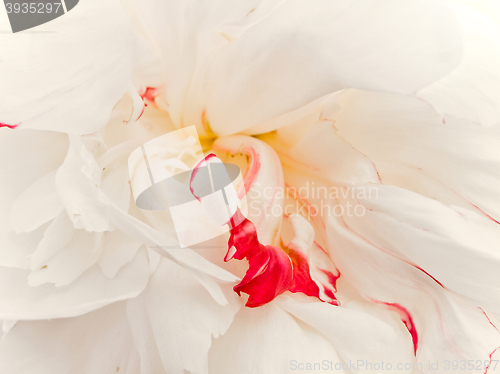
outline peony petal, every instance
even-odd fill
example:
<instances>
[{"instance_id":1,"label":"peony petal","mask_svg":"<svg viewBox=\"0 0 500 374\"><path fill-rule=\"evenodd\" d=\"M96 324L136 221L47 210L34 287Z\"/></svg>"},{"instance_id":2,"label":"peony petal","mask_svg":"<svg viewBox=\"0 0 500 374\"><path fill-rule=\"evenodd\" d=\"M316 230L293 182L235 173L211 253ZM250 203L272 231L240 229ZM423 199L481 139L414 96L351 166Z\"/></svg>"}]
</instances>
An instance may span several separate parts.
<instances>
[{"instance_id":1,"label":"peony petal","mask_svg":"<svg viewBox=\"0 0 500 374\"><path fill-rule=\"evenodd\" d=\"M111 232L106 232L103 242L103 250L101 255L99 258L98 263L103 272L104 275L111 279L115 277L118 272L123 266L132 261L140 247L144 244L135 240L119 230Z\"/></svg>"},{"instance_id":2,"label":"peony petal","mask_svg":"<svg viewBox=\"0 0 500 374\"><path fill-rule=\"evenodd\" d=\"M362 295L375 302L399 312L412 337L417 361L423 363L450 360L479 360L483 363L500 344L500 335L495 327L491 325L482 310L464 301L442 288L440 284L423 270L393 256L383 251L349 229L339 217L330 216L326 218L329 237L329 253L344 277L351 282ZM458 370L459 373L484 373L484 368L472 370ZM432 369L426 368L425 372L431 373Z\"/></svg>"},{"instance_id":3,"label":"peony petal","mask_svg":"<svg viewBox=\"0 0 500 374\"><path fill-rule=\"evenodd\" d=\"M493 0L484 14L478 11L472 6L461 3L453 4L456 17L459 22L464 41L464 53L459 66L443 78L418 92L417 96L430 104L440 113L444 115L450 115L487 126L499 124L500 112L500 74L497 67L500 63L500 24L498 20L500 10Z\"/></svg>"},{"instance_id":4,"label":"peony petal","mask_svg":"<svg viewBox=\"0 0 500 374\"><path fill-rule=\"evenodd\" d=\"M31 286L38 286L47 283L51 283L57 287L66 286L70 284L88 269L97 262L101 255L102 251L102 241L103 233L90 233L84 230L76 230L73 235L70 241L56 252L53 256L47 259L42 267L33 269L28 278L28 284Z\"/></svg>"},{"instance_id":5,"label":"peony petal","mask_svg":"<svg viewBox=\"0 0 500 374\"><path fill-rule=\"evenodd\" d=\"M54 219L63 210L63 206L59 198L55 188L55 171L42 177L25 190L14 203L10 215L10 229L17 233L29 232Z\"/></svg>"},{"instance_id":6,"label":"peony petal","mask_svg":"<svg viewBox=\"0 0 500 374\"><path fill-rule=\"evenodd\" d=\"M225 293L231 302L224 307L217 304L201 285L185 269L167 260L163 259L151 279L148 287L141 296L129 302L128 309L129 319L136 341L145 341L152 332L156 343L152 348L156 346L166 371L173 374L182 374L184 370L194 373L207 373L207 355L211 344L212 336L216 338L227 330L240 306L236 296L229 291ZM145 367L150 361L149 352L141 351L145 356L140 359L145 361Z\"/></svg>"},{"instance_id":7,"label":"peony petal","mask_svg":"<svg viewBox=\"0 0 500 374\"><path fill-rule=\"evenodd\" d=\"M90 232L102 232L110 230L114 228L105 213L104 209L104 205L98 198L98 192L101 182L102 171L98 166L92 153L87 150L80 136L70 136L71 145L66 158L56 174L56 189L76 229L84 229Z\"/></svg>"},{"instance_id":8,"label":"peony petal","mask_svg":"<svg viewBox=\"0 0 500 374\"><path fill-rule=\"evenodd\" d=\"M344 180L345 187L340 187L332 182L342 182L341 175L335 168L326 168L322 180L317 177L315 168L322 170L322 157L329 154L324 151L324 147L313 148L309 142L309 167L284 168L286 183L301 191L305 189L303 203L316 208L327 204L327 210L319 209L320 214L312 218L319 228L323 224L328 235L327 249L332 259L344 278L369 300L383 304L391 310L397 311L413 339L414 347L419 363L440 360L453 360L468 359L486 360L500 342L498 332L489 322L481 310L446 290L430 275L420 268L412 265L402 252L397 257L394 252L377 247L361 236L364 232L354 233L345 224L349 219L354 220L356 201L356 195L350 196L356 189ZM383 240L390 241L392 236L398 237L396 225L386 223L383 228L384 235ZM326 188L326 196L317 193L323 184ZM414 211L406 209L404 214L410 217ZM336 125L345 120L339 114ZM436 247L442 244L438 238L434 238ZM342 122L342 131L346 131L346 122ZM367 136L371 143L378 138ZM374 232L365 226L367 232ZM286 160L286 153L281 159ZM368 185L375 188L379 185ZM365 113L353 112L361 115Z\"/></svg>"},{"instance_id":9,"label":"peony petal","mask_svg":"<svg viewBox=\"0 0 500 374\"><path fill-rule=\"evenodd\" d=\"M348 365L342 369L342 363L335 350L322 333L295 319L289 314L273 303L258 308L244 308L238 312L232 325L226 334L213 341L213 345L209 353L209 373L226 374L238 373L243 374L281 374L299 372L307 372L318 373L324 370L333 370L341 374L348 371ZM340 365L335 369L335 364Z\"/></svg>"},{"instance_id":10,"label":"peony petal","mask_svg":"<svg viewBox=\"0 0 500 374\"><path fill-rule=\"evenodd\" d=\"M210 60L204 77L190 82L193 99L186 97L184 112L192 111L193 115L188 118L190 125L200 123L199 109L193 106L203 104L206 109L205 117L212 131L221 135L237 133L295 110L328 94L350 87L370 90L411 94L436 81L458 65L462 52L462 43L459 28L452 9L447 3L439 1L415 1L410 4L392 0L353 2L318 0L313 2L302 0L291 0L282 3L276 10L244 32L240 37L230 41ZM206 99L205 103L197 101L200 90ZM265 131L274 130L273 125Z\"/></svg>"},{"instance_id":11,"label":"peony petal","mask_svg":"<svg viewBox=\"0 0 500 374\"><path fill-rule=\"evenodd\" d=\"M174 123L180 128L183 123L186 127L200 123L202 116L203 108L200 104L193 108L193 103L199 103L201 99L198 85L191 86L190 81L199 80L198 76L202 74L206 67L207 62L220 47L226 45L227 41L221 33L227 28L240 26L237 22L245 22L244 27L248 27L245 16L260 4L262 0L253 0L242 3L235 3L230 0L223 0L207 3L198 0L165 2L157 0L150 0L146 2L139 0L134 0L134 12L140 21L141 26L154 46L161 54L166 86L156 92L157 96L155 102L167 109ZM199 126L198 130L200 134L208 134L211 129ZM188 123L193 116L197 119L197 123Z\"/></svg>"},{"instance_id":12,"label":"peony petal","mask_svg":"<svg viewBox=\"0 0 500 374\"><path fill-rule=\"evenodd\" d=\"M411 97L354 91L345 93L339 101L341 108L340 112L333 117L339 135L361 152L371 158L380 169L382 179L403 184L399 185L432 198L437 198L446 203L465 205L453 195L460 194L470 210L481 210L500 222L500 206L498 199L500 188L500 150L498 146L500 135L498 128L486 128L467 122L447 117L444 124L440 118L429 106ZM404 168L417 170L412 173L400 174ZM399 168L387 168L381 163L393 165L398 164Z\"/></svg>"},{"instance_id":13,"label":"peony petal","mask_svg":"<svg viewBox=\"0 0 500 374\"><path fill-rule=\"evenodd\" d=\"M130 330L127 322L124 302L120 302L82 316L65 319L58 319L50 321L28 321L20 322L5 336L0 341L0 372L7 374L29 374L35 372L39 374L70 373L77 374L96 373L121 373L130 374L137 373L139 369L139 361Z\"/></svg>"},{"instance_id":14,"label":"peony petal","mask_svg":"<svg viewBox=\"0 0 500 374\"><path fill-rule=\"evenodd\" d=\"M16 319L23 320L46 319L72 317L84 314L112 303L134 297L144 290L148 282L150 273L146 250L140 250L133 261L123 267L113 279L106 278L98 266L93 266L74 281L68 286L58 287L48 284L32 287L27 284L28 272L10 268L0 268L0 284L4 285L0 289L0 319Z\"/></svg>"},{"instance_id":15,"label":"peony petal","mask_svg":"<svg viewBox=\"0 0 500 374\"><path fill-rule=\"evenodd\" d=\"M401 255L412 263L428 272L447 289L469 299L472 304L491 310L500 310L500 253L497 248L500 237L500 225L477 213L453 206L449 207L414 193L397 187L380 185L360 188L356 192L357 202L362 205L364 214L345 216L345 221L349 228L377 247L395 256Z\"/></svg>"},{"instance_id":16,"label":"peony petal","mask_svg":"<svg viewBox=\"0 0 500 374\"><path fill-rule=\"evenodd\" d=\"M27 234L14 234L9 229L10 223L9 214L13 204L27 187L34 183L39 179L55 170L61 163L67 150L67 137L61 134L31 130L15 131L7 129L0 129L0 179L5 182L0 185L0 211L4 214L0 214L0 265L28 269L30 264L27 256L33 252L41 239L46 226ZM23 220L30 221L31 209L27 209Z\"/></svg>"},{"instance_id":17,"label":"peony petal","mask_svg":"<svg viewBox=\"0 0 500 374\"><path fill-rule=\"evenodd\" d=\"M356 373L372 373L373 364L383 362L387 371L389 362L395 370L398 363L413 363L414 359L411 354L411 339L405 337L404 327L398 327L396 322L387 316L380 317L366 306L360 307L354 303L347 303L340 307L336 307L294 295L293 297L282 295L276 301L279 306L289 313L322 333L335 348L344 362L349 363L349 368ZM372 370L367 364L371 364Z\"/></svg>"},{"instance_id":18,"label":"peony petal","mask_svg":"<svg viewBox=\"0 0 500 374\"><path fill-rule=\"evenodd\" d=\"M73 225L66 212L63 212L57 217L52 222L44 233L43 238L39 243L34 253L30 256L31 262L30 270L37 270L43 267L45 262L47 261L72 240L75 232Z\"/></svg>"},{"instance_id":19,"label":"peony petal","mask_svg":"<svg viewBox=\"0 0 500 374\"><path fill-rule=\"evenodd\" d=\"M150 52L145 43L134 30L119 1L114 0L103 2L97 0L81 1L79 5L63 16L37 28L34 32L9 33L0 35L4 54L0 67L0 80L2 84L0 91L2 102L0 106L1 122L9 124L17 124L19 128L32 128L82 134L93 133L105 126L115 105L129 89L134 77L134 73L142 59L148 56Z\"/></svg>"},{"instance_id":20,"label":"peony petal","mask_svg":"<svg viewBox=\"0 0 500 374\"><path fill-rule=\"evenodd\" d=\"M286 251L292 260L294 272L293 277L293 285L290 289L291 292L301 292L307 295L316 297L323 301L336 305L339 304L334 294L336 293L336 282L340 274L328 256L324 249L319 246L314 240L315 235L313 226L302 216L297 214L293 214L289 217L295 233L294 237L288 245Z\"/></svg>"},{"instance_id":21,"label":"peony petal","mask_svg":"<svg viewBox=\"0 0 500 374\"><path fill-rule=\"evenodd\" d=\"M287 114L293 113L294 119L301 118L316 110L323 96L350 87L411 94L442 77L458 65L463 50L459 27L453 11L446 2L421 0L406 4L392 0L345 3L341 1L316 0L312 7L310 1L298 0L253 1L242 3L223 1L208 5L201 1L141 2L136 0L135 5L144 29L162 56L166 78L164 90L156 99L171 115L173 121L178 127L196 125L200 133L210 136L214 133L228 135L252 128L253 133L269 132L283 125Z\"/></svg>"}]
</instances>

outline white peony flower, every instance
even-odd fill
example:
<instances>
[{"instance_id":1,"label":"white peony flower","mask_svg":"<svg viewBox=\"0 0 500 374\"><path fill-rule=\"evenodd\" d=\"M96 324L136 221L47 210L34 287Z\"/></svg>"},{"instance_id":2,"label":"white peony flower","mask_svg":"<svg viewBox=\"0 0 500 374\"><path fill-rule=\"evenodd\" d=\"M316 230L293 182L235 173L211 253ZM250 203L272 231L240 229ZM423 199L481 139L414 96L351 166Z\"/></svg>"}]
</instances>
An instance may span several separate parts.
<instances>
[{"instance_id":1,"label":"white peony flower","mask_svg":"<svg viewBox=\"0 0 500 374\"><path fill-rule=\"evenodd\" d=\"M492 1L355 1L319 0L221 1L86 0L63 16L25 33L0 33L3 54L0 63L0 174L0 320L4 321L0 349L0 373L112 373L191 374L328 372L489 373L497 371L500 334L495 326L500 317L500 192L500 70L500 7ZM179 148L168 142L155 149L153 172L171 176L171 167L187 168L186 153L200 166L222 161L240 166L244 178L234 183L239 198L244 198L222 234L203 216L190 229L218 233L206 242L185 248L176 236L176 226L167 212L139 209L134 192L148 174L146 169L134 169L130 180L128 159L134 150L159 136L191 126L197 128L204 154L192 150L193 138L186 134ZM194 172L190 179L192 195L198 199L197 178ZM4 29L6 13L0 17Z\"/></svg>"}]
</instances>

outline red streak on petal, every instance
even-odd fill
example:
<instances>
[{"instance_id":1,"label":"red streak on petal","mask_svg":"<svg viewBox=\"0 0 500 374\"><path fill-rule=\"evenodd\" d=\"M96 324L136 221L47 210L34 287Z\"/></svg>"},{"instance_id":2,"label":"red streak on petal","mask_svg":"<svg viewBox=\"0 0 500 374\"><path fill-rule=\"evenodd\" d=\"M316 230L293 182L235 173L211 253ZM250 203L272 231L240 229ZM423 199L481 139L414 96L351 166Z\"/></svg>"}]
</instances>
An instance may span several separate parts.
<instances>
[{"instance_id":1,"label":"red streak on petal","mask_svg":"<svg viewBox=\"0 0 500 374\"><path fill-rule=\"evenodd\" d=\"M498 331L497 327L493 324L489 317L486 313L482 308L479 308L485 316L490 324Z\"/></svg>"},{"instance_id":2,"label":"red streak on petal","mask_svg":"<svg viewBox=\"0 0 500 374\"><path fill-rule=\"evenodd\" d=\"M407 261L404 261L415 268L419 270L428 276L433 280L441 287L444 289L446 289L442 283L440 282L426 271L420 267L414 264Z\"/></svg>"},{"instance_id":3,"label":"red streak on petal","mask_svg":"<svg viewBox=\"0 0 500 374\"><path fill-rule=\"evenodd\" d=\"M493 355L500 347L497 347L496 349L492 351L489 355L489 363L485 370L484 374L487 374L492 362L492 357ZM479 308L483 313L487 319L490 324L498 331L498 329L492 322L489 317L486 313L482 308Z\"/></svg>"},{"instance_id":4,"label":"red streak on petal","mask_svg":"<svg viewBox=\"0 0 500 374\"><path fill-rule=\"evenodd\" d=\"M211 153L201 160L194 168L191 175L190 182L190 190L193 196L199 201L201 201L200 197L195 193L193 186L193 182L199 170L199 168L206 165L207 161L214 157L217 158L216 154Z\"/></svg>"},{"instance_id":5,"label":"red streak on petal","mask_svg":"<svg viewBox=\"0 0 500 374\"><path fill-rule=\"evenodd\" d=\"M400 316L401 321L404 323L410 334L411 334L414 348L414 355L416 356L418 345L418 336L416 328L413 319L407 309L396 303L388 303L380 301L374 300L370 300L373 302L378 304L382 304L386 305L390 309L396 311Z\"/></svg>"},{"instance_id":6,"label":"red streak on petal","mask_svg":"<svg viewBox=\"0 0 500 374\"><path fill-rule=\"evenodd\" d=\"M469 202L469 203L477 209L482 213L489 219L493 221L498 224L500 224L500 222L499 222L485 212L477 206Z\"/></svg>"},{"instance_id":7,"label":"red streak on petal","mask_svg":"<svg viewBox=\"0 0 500 374\"><path fill-rule=\"evenodd\" d=\"M495 352L499 349L500 349L500 347L497 348L489 354L489 363L485 370L484 374L488 374L487 373L491 365L492 361L492 357Z\"/></svg>"},{"instance_id":8,"label":"red streak on petal","mask_svg":"<svg viewBox=\"0 0 500 374\"><path fill-rule=\"evenodd\" d=\"M144 104L143 108L140 114L137 118L138 121L142 116L144 113L145 109L147 106L147 104Z\"/></svg>"},{"instance_id":9,"label":"red streak on petal","mask_svg":"<svg viewBox=\"0 0 500 374\"><path fill-rule=\"evenodd\" d=\"M19 125L20 124L10 125L2 123L0 123L0 128L2 127L6 127L12 129L14 129L18 127Z\"/></svg>"},{"instance_id":10,"label":"red streak on petal","mask_svg":"<svg viewBox=\"0 0 500 374\"><path fill-rule=\"evenodd\" d=\"M320 269L327 277L328 278L328 282L331 286L331 288L324 287L323 291L326 296L331 299L330 304L339 306L340 302L336 299L334 292L331 289L336 290L336 283L340 276L340 273L336 275L328 271L321 269Z\"/></svg>"}]
</instances>

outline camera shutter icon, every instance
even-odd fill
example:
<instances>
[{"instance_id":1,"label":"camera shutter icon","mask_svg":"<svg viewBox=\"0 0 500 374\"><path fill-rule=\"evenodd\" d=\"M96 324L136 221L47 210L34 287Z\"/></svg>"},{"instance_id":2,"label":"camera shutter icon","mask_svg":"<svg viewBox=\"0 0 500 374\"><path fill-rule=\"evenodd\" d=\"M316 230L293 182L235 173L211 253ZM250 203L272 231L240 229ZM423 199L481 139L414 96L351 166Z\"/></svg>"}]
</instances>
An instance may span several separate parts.
<instances>
[{"instance_id":1,"label":"camera shutter icon","mask_svg":"<svg viewBox=\"0 0 500 374\"><path fill-rule=\"evenodd\" d=\"M224 163L212 154L205 157L195 127L191 126L163 135L144 144L132 152L128 161L130 179L133 193L137 206L144 210L164 212L170 216L162 218L172 221L180 247L192 246L209 240L228 232L230 228L239 224L234 219L242 215L234 215L238 209L244 214L247 212L246 195L240 168L234 164Z\"/></svg>"}]
</instances>

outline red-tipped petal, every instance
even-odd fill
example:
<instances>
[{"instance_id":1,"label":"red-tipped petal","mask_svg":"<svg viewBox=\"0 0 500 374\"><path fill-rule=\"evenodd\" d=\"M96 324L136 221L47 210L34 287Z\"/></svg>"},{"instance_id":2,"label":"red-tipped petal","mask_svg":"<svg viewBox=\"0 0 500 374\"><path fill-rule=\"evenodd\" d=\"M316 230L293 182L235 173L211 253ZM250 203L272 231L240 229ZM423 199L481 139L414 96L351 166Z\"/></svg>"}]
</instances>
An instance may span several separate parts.
<instances>
[{"instance_id":1,"label":"red-tipped petal","mask_svg":"<svg viewBox=\"0 0 500 374\"><path fill-rule=\"evenodd\" d=\"M242 291L250 296L246 304L247 307L256 307L261 306L271 301L279 295L288 290L292 282L293 271L291 261L287 254L277 247L271 246L264 246L258 240L257 233L254 225L249 219L243 219L242 223L231 229L231 234L228 245L229 249L228 254L225 259L227 261L231 258L241 260L245 258L249 261L249 268L245 276L239 284L234 287L234 291L240 294ZM234 216L239 216L242 214L238 211Z\"/></svg>"}]
</instances>

